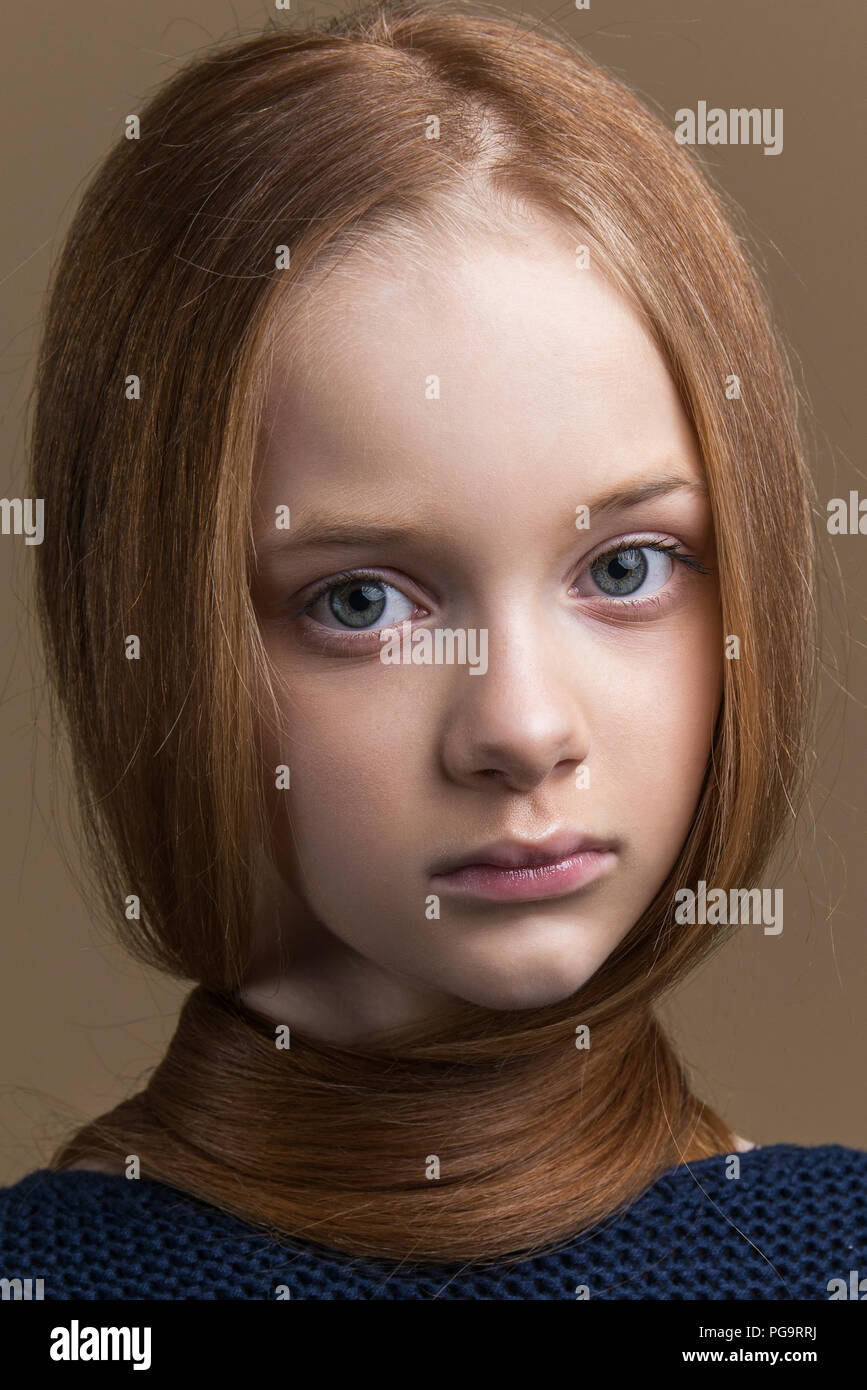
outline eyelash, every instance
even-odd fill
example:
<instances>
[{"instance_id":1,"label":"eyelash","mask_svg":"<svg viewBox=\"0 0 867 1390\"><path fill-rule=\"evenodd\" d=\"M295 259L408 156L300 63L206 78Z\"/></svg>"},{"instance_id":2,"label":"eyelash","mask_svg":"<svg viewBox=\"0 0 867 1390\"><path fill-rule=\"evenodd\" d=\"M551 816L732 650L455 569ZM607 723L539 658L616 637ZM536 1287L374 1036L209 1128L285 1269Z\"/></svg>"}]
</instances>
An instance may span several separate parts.
<instances>
[{"instance_id":1,"label":"eyelash","mask_svg":"<svg viewBox=\"0 0 867 1390\"><path fill-rule=\"evenodd\" d=\"M629 539L628 543L620 543L593 556L591 565L610 558L629 549L648 549L668 554L675 558L680 560L689 567L705 574L711 573L710 569L702 564L697 557L681 548L677 542L664 542L652 539L637 537Z\"/></svg>"},{"instance_id":2,"label":"eyelash","mask_svg":"<svg viewBox=\"0 0 867 1390\"><path fill-rule=\"evenodd\" d=\"M676 542L666 542L641 537L631 540L626 544L620 543L613 547L594 556L589 565L596 565L601 561L608 560L629 549L650 550L666 554L679 561L688 568L703 575L709 575L713 570L706 566L694 555L684 549ZM642 606L652 602L650 598L625 601L628 603ZM611 600L619 606L623 606L624 600ZM605 594L599 597L606 598Z\"/></svg>"},{"instance_id":3,"label":"eyelash","mask_svg":"<svg viewBox=\"0 0 867 1390\"><path fill-rule=\"evenodd\" d=\"M697 573L708 575L713 571L676 542L643 537L630 538L594 555L585 568L613 558L628 549L651 550L666 554ZM347 569L330 576L321 582L302 607L287 620L291 622L306 618L309 611L322 597L350 580L371 580L394 589L377 571L364 569ZM374 633L378 634L382 628L360 629L357 633L336 631L322 627L321 631L329 635L317 639L323 648L340 648L345 651L349 648L359 646ZM656 594L643 599L617 598L601 594L597 597L605 604L611 604L610 611L658 608L660 601Z\"/></svg>"}]
</instances>

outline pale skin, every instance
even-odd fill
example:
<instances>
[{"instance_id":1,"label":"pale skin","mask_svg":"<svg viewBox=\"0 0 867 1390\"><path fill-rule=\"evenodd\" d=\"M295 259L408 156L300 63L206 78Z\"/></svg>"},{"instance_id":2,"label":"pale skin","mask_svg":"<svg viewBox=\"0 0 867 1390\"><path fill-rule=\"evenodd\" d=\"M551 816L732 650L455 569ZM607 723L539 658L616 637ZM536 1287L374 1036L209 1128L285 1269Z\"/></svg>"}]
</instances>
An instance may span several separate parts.
<instances>
[{"instance_id":1,"label":"pale skin","mask_svg":"<svg viewBox=\"0 0 867 1390\"><path fill-rule=\"evenodd\" d=\"M664 361L631 308L597 270L575 268L574 238L552 223L524 237L471 238L459 251L432 244L426 270L410 268L397 243L378 261L335 269L287 324L286 346L303 346L299 360L276 356L255 483L254 528L258 567L251 590L264 644L275 669L281 724L263 732L274 868L262 884L262 910L243 999L262 1014L303 1034L350 1045L394 1025L435 1018L458 999L501 1011L534 1008L569 998L592 976L650 903L677 859L697 805L722 691L723 647L711 512L698 445ZM433 867L443 858L503 839L537 841L558 830L587 832L617 842L613 862L596 882L544 901L478 902L440 893L438 918L428 915ZM415 627L487 630L488 672L472 677L466 664L383 664L379 630L407 621ZM635 569L646 576L631 593L602 592L624 554ZM345 615L368 604L370 625L346 626ZM290 766L290 790L277 790L272 769ZM314 601L312 591L346 570L352 573ZM288 947L289 969L277 961L277 930ZM276 528L277 508L290 506L290 530ZM589 507L589 528L575 527L578 506ZM439 399L425 392L432 374L439 378Z\"/></svg>"}]
</instances>

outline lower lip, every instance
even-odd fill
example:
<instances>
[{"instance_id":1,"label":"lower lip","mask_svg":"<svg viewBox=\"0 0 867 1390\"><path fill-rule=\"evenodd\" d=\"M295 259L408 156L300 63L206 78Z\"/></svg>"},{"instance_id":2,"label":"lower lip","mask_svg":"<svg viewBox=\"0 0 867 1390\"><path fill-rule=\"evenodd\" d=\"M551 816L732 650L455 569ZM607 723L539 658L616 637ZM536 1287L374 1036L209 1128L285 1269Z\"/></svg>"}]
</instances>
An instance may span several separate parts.
<instances>
[{"instance_id":1,"label":"lower lip","mask_svg":"<svg viewBox=\"0 0 867 1390\"><path fill-rule=\"evenodd\" d=\"M432 886L439 886L445 891L464 896L502 902L555 898L567 894L596 880L614 863L615 853L609 850L587 850L550 863L525 868L505 868L486 864L468 865L446 874L434 875L431 879Z\"/></svg>"}]
</instances>

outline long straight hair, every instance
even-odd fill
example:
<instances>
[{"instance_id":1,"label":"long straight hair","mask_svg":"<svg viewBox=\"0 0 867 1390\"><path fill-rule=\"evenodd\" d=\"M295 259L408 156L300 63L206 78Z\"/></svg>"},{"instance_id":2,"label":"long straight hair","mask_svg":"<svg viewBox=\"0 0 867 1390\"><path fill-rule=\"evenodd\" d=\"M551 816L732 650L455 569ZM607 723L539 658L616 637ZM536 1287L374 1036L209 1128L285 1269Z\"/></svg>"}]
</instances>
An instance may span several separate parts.
<instances>
[{"instance_id":1,"label":"long straight hair","mask_svg":"<svg viewBox=\"0 0 867 1390\"><path fill-rule=\"evenodd\" d=\"M811 497L790 372L757 277L726 206L689 153L626 87L551 28L479 3L378 3L310 31L269 30L202 53L156 92L89 182L54 270L37 370L31 453L33 495L46 498L46 537L36 553L37 605L59 720L69 740L86 844L107 917L135 958L194 983L167 1053L142 1091L75 1133L51 1163L140 1161L140 1171L270 1230L358 1255L444 1261L517 1257L554 1246L629 1204L668 1166L734 1148L731 1129L695 1096L653 1004L731 930L673 922L673 891L705 881L723 889L754 885L802 792L815 672ZM392 1031L358 1046L336 1047L293 1032L289 1050L276 1048L274 1025L238 1000L251 952L259 856L268 836L259 740L263 720L275 718L274 689L250 596L252 475L279 315L336 260L385 236L459 235L531 214L560 220L635 307L667 363L701 448L714 518L724 633L739 637L741 658L724 662L724 689L706 777L690 831L668 879L611 956L576 995L553 1006L504 1013L459 1003L438 1022ZM577 1025L590 1026L590 1049L575 1047Z\"/></svg>"}]
</instances>

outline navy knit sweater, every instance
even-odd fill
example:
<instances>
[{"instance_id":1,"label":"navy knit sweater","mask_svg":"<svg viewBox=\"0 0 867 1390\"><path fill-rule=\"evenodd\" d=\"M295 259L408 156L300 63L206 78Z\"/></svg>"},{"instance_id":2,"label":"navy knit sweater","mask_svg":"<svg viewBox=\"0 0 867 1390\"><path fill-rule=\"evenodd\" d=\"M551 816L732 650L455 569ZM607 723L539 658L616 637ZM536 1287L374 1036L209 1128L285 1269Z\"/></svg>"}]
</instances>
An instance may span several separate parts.
<instances>
[{"instance_id":1,"label":"navy knit sweater","mask_svg":"<svg viewBox=\"0 0 867 1390\"><path fill-rule=\"evenodd\" d=\"M841 1297L867 1297L867 1152L838 1145L811 1147L779 1143L740 1154L740 1177L726 1177L726 1156L715 1156L668 1170L624 1212L552 1252L509 1266L453 1264L406 1265L392 1260L363 1260L296 1240L287 1245L236 1218L157 1181L81 1171L38 1170L0 1191L0 1278L43 1279L45 1299L393 1299L700 1299L826 1299Z\"/></svg>"}]
</instances>

